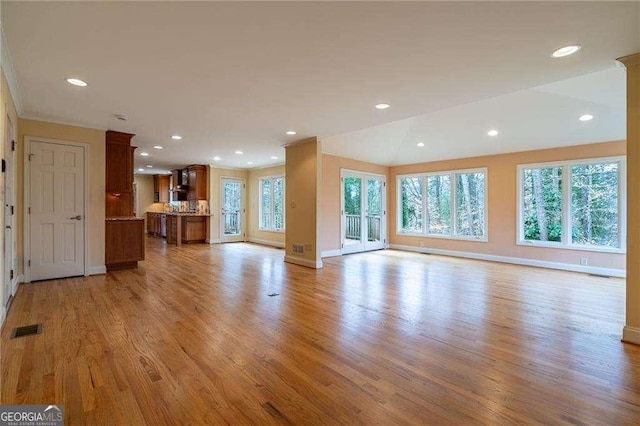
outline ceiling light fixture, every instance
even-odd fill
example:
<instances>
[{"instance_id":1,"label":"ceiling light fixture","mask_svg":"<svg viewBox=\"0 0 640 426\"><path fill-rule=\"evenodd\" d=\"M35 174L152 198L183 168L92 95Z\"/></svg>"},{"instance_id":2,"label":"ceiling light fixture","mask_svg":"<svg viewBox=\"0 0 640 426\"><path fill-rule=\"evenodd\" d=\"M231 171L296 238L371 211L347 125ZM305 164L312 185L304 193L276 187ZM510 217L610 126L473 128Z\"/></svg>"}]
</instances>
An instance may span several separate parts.
<instances>
[{"instance_id":1,"label":"ceiling light fixture","mask_svg":"<svg viewBox=\"0 0 640 426\"><path fill-rule=\"evenodd\" d=\"M181 140L182 138L182 136L178 135L172 135L171 138L175 140Z\"/></svg>"},{"instance_id":2,"label":"ceiling light fixture","mask_svg":"<svg viewBox=\"0 0 640 426\"><path fill-rule=\"evenodd\" d=\"M213 159L215 161L220 161L221 159L222 158L218 156L214 156Z\"/></svg>"},{"instance_id":3,"label":"ceiling light fixture","mask_svg":"<svg viewBox=\"0 0 640 426\"><path fill-rule=\"evenodd\" d=\"M66 81L70 84L81 87L85 87L89 85L84 81L76 78L67 78Z\"/></svg>"},{"instance_id":4,"label":"ceiling light fixture","mask_svg":"<svg viewBox=\"0 0 640 426\"><path fill-rule=\"evenodd\" d=\"M149 154L148 152L147 152L141 152L140 155L145 157L150 155Z\"/></svg>"},{"instance_id":5,"label":"ceiling light fixture","mask_svg":"<svg viewBox=\"0 0 640 426\"><path fill-rule=\"evenodd\" d=\"M272 156L271 158L272 160L276 160L279 158L276 156Z\"/></svg>"},{"instance_id":6,"label":"ceiling light fixture","mask_svg":"<svg viewBox=\"0 0 640 426\"><path fill-rule=\"evenodd\" d=\"M156 145L152 147L155 149L156 149L160 150L164 148L162 147L164 146Z\"/></svg>"},{"instance_id":7,"label":"ceiling light fixture","mask_svg":"<svg viewBox=\"0 0 640 426\"><path fill-rule=\"evenodd\" d=\"M249 165L253 165L253 163L254 162L250 161L246 163Z\"/></svg>"},{"instance_id":8,"label":"ceiling light fixture","mask_svg":"<svg viewBox=\"0 0 640 426\"><path fill-rule=\"evenodd\" d=\"M118 120L123 121L127 121L128 119L128 117L126 115L122 114L115 114L115 116Z\"/></svg>"},{"instance_id":9,"label":"ceiling light fixture","mask_svg":"<svg viewBox=\"0 0 640 426\"><path fill-rule=\"evenodd\" d=\"M390 105L386 103L378 103L380 104L376 104L375 107L376 109L380 109L381 110L386 109L390 107Z\"/></svg>"},{"instance_id":10,"label":"ceiling light fixture","mask_svg":"<svg viewBox=\"0 0 640 426\"><path fill-rule=\"evenodd\" d=\"M285 134L290 135L296 135L296 131L290 130L285 132L287 133Z\"/></svg>"},{"instance_id":11,"label":"ceiling light fixture","mask_svg":"<svg viewBox=\"0 0 640 426\"><path fill-rule=\"evenodd\" d=\"M141 168L136 169L140 172L144 172L145 169Z\"/></svg>"},{"instance_id":12,"label":"ceiling light fixture","mask_svg":"<svg viewBox=\"0 0 640 426\"><path fill-rule=\"evenodd\" d=\"M493 137L498 135L500 133L497 130L493 129L492 129L488 131L487 134L488 135Z\"/></svg>"},{"instance_id":13,"label":"ceiling light fixture","mask_svg":"<svg viewBox=\"0 0 640 426\"><path fill-rule=\"evenodd\" d=\"M235 151L235 154L239 155L243 155L244 154L243 151L239 150Z\"/></svg>"},{"instance_id":14,"label":"ceiling light fixture","mask_svg":"<svg viewBox=\"0 0 640 426\"><path fill-rule=\"evenodd\" d=\"M554 58L559 58L568 56L573 54L577 52L581 49L581 45L570 45L558 49L553 52L551 56Z\"/></svg>"},{"instance_id":15,"label":"ceiling light fixture","mask_svg":"<svg viewBox=\"0 0 640 426\"><path fill-rule=\"evenodd\" d=\"M153 166L152 165L148 165L145 167L149 168L153 168Z\"/></svg>"},{"instance_id":16,"label":"ceiling light fixture","mask_svg":"<svg viewBox=\"0 0 640 426\"><path fill-rule=\"evenodd\" d=\"M579 120L584 122L592 120L595 117L591 114L585 114L581 116L580 115Z\"/></svg>"},{"instance_id":17,"label":"ceiling light fixture","mask_svg":"<svg viewBox=\"0 0 640 426\"><path fill-rule=\"evenodd\" d=\"M420 142L416 144L418 148L419 147L423 147L426 145L422 142Z\"/></svg>"}]
</instances>

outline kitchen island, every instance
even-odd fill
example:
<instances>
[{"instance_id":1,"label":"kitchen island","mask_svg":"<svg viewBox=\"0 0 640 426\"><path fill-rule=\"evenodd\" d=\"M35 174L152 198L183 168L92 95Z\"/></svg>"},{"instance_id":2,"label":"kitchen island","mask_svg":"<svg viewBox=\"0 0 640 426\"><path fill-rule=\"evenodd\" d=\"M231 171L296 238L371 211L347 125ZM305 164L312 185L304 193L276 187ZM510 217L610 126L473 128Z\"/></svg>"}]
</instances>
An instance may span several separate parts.
<instances>
[{"instance_id":1,"label":"kitchen island","mask_svg":"<svg viewBox=\"0 0 640 426\"><path fill-rule=\"evenodd\" d=\"M172 212L158 213L148 212L146 217L149 225L147 231L151 234L165 236L168 244L174 244L178 246L184 244L200 242L201 243L206 241L208 233L208 218L212 215L206 214L179 212ZM151 229L155 227L154 223L160 223L160 230Z\"/></svg>"}]
</instances>

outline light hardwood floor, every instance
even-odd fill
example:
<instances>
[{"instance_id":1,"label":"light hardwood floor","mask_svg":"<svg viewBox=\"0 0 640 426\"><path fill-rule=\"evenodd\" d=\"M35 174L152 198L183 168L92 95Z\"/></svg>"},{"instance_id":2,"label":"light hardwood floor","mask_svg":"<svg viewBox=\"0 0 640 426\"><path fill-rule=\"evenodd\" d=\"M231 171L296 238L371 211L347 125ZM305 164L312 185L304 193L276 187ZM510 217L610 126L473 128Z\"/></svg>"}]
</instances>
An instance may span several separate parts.
<instances>
[{"instance_id":1,"label":"light hardwood floor","mask_svg":"<svg viewBox=\"0 0 640 426\"><path fill-rule=\"evenodd\" d=\"M251 244L202 245L167 247L161 239L147 239L147 259L138 270L115 271L106 275L21 285L1 334L2 404L64 404L66 424L285 424L489 424L534 423L557 424L638 424L640 417L640 347L619 342L623 321L624 281L549 270L386 250L325 260L325 269L317 271L283 263L283 251ZM42 321L44 327L41 335L9 340L11 328Z\"/></svg>"}]
</instances>

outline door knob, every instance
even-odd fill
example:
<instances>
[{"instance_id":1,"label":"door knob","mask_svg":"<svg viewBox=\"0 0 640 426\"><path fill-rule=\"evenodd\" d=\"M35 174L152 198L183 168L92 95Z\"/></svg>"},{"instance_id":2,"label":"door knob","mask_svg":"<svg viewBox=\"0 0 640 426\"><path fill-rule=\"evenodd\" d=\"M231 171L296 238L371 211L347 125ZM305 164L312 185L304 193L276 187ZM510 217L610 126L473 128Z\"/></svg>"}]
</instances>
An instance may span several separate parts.
<instances>
[{"instance_id":1,"label":"door knob","mask_svg":"<svg viewBox=\"0 0 640 426\"><path fill-rule=\"evenodd\" d=\"M82 218L82 216L80 215L78 215L74 217L69 218L72 220L81 220Z\"/></svg>"}]
</instances>

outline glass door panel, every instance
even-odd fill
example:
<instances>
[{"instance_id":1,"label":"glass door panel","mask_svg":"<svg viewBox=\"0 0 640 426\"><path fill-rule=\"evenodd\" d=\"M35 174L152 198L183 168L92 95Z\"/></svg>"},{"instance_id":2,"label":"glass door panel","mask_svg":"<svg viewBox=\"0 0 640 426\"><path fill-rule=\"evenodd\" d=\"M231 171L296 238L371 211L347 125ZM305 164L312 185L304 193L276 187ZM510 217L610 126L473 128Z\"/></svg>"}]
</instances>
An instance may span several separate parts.
<instances>
[{"instance_id":1,"label":"glass door panel","mask_svg":"<svg viewBox=\"0 0 640 426\"><path fill-rule=\"evenodd\" d=\"M229 179L223 178L221 185L222 192L221 209L221 242L242 241L244 240L243 206L244 202L244 184L243 180L235 179Z\"/></svg>"}]
</instances>

